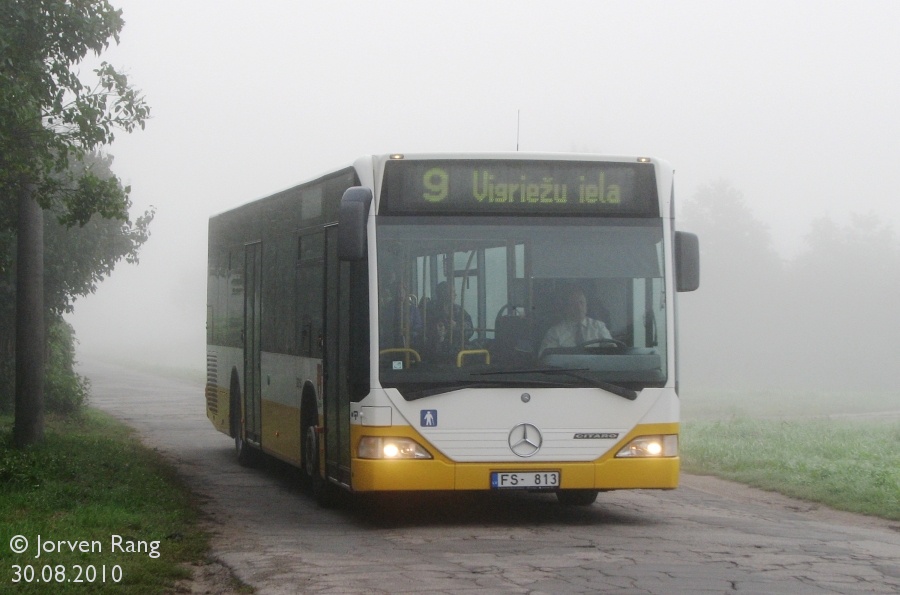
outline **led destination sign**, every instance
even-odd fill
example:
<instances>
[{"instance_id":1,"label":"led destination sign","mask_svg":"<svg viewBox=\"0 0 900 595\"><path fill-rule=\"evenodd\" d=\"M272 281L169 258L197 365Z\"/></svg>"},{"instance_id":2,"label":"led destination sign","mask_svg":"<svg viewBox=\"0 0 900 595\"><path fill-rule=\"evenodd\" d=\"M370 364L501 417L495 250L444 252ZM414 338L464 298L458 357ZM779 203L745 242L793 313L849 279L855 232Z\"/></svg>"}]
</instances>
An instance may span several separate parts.
<instances>
[{"instance_id":1,"label":"led destination sign","mask_svg":"<svg viewBox=\"0 0 900 595\"><path fill-rule=\"evenodd\" d=\"M460 214L586 214L617 216L659 216L654 169L652 164L608 162L579 162L523 160L392 160L386 164L381 199L381 212L387 214L425 214L429 213Z\"/></svg>"}]
</instances>

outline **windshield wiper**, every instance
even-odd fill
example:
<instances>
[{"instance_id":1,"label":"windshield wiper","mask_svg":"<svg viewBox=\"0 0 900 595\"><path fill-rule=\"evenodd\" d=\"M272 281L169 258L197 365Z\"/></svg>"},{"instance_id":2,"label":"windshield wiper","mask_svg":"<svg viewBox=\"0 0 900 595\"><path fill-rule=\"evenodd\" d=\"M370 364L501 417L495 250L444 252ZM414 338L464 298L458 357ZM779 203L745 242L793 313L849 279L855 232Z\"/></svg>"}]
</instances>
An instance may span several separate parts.
<instances>
[{"instance_id":1,"label":"windshield wiper","mask_svg":"<svg viewBox=\"0 0 900 595\"><path fill-rule=\"evenodd\" d=\"M562 368L552 367L550 368L535 368L529 369L489 371L473 373L472 376L479 376L509 374L521 374L536 373L552 375L565 375L589 382L594 387L602 389L632 401L637 399L638 394L636 391L585 375L580 372L588 372L589 368Z\"/></svg>"}]
</instances>

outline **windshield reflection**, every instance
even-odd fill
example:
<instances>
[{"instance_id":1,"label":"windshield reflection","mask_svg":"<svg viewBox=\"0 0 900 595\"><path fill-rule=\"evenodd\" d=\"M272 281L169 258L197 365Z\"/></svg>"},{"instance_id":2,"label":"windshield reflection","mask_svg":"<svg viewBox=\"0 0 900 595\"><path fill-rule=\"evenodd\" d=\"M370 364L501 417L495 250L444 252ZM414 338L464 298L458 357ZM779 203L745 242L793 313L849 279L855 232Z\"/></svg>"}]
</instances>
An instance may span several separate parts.
<instances>
[{"instance_id":1,"label":"windshield reflection","mask_svg":"<svg viewBox=\"0 0 900 595\"><path fill-rule=\"evenodd\" d=\"M379 316L380 379L384 387L397 387L406 399L477 386L562 386L623 388L625 397L646 386L661 386L666 381L666 317L661 220L594 220L574 218L523 218L519 220L488 218L381 217L378 224Z\"/></svg>"}]
</instances>

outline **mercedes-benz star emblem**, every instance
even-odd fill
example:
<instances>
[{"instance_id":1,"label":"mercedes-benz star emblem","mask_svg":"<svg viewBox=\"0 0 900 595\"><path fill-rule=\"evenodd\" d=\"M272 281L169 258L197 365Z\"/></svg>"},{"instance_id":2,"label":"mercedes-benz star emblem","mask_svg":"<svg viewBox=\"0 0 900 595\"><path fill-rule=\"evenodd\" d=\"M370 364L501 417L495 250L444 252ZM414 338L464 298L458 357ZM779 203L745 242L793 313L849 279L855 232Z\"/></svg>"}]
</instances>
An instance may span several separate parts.
<instances>
[{"instance_id":1,"label":"mercedes-benz star emblem","mask_svg":"<svg viewBox=\"0 0 900 595\"><path fill-rule=\"evenodd\" d=\"M513 453L520 457L525 458L535 455L540 449L542 445L542 435L536 426L528 423L522 423L514 427L510 432L508 442Z\"/></svg>"}]
</instances>

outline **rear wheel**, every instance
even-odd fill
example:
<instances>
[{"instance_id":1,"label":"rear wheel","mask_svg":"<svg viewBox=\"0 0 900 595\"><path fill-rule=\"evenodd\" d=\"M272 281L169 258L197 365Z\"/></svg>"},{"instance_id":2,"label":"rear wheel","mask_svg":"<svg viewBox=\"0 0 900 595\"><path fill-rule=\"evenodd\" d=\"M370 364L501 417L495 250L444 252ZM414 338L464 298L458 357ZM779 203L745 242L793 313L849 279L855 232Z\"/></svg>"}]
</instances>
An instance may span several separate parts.
<instances>
[{"instance_id":1,"label":"rear wheel","mask_svg":"<svg viewBox=\"0 0 900 595\"><path fill-rule=\"evenodd\" d=\"M593 504L598 496L599 490L583 489L568 489L566 490L558 490L556 493L558 501L563 505L584 506L589 506Z\"/></svg>"}]
</instances>

